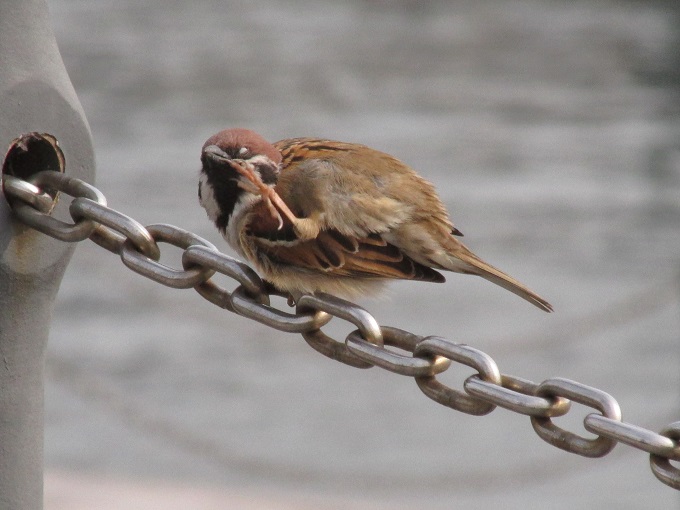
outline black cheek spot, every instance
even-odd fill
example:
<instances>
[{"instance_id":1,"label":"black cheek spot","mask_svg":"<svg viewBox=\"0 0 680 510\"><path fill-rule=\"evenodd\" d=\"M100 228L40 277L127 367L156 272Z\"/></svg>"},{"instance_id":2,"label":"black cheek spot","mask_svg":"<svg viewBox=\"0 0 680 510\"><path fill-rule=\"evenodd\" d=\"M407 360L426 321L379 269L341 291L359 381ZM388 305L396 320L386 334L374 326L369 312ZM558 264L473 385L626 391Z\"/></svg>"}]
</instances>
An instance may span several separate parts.
<instances>
[{"instance_id":1,"label":"black cheek spot","mask_svg":"<svg viewBox=\"0 0 680 510\"><path fill-rule=\"evenodd\" d=\"M198 187L198 196L200 202L202 199L202 184L199 180Z\"/></svg>"},{"instance_id":2,"label":"black cheek spot","mask_svg":"<svg viewBox=\"0 0 680 510\"><path fill-rule=\"evenodd\" d=\"M265 184L275 184L278 180L278 173L277 168L270 165L263 164L257 166L257 170L259 171L261 179Z\"/></svg>"}]
</instances>

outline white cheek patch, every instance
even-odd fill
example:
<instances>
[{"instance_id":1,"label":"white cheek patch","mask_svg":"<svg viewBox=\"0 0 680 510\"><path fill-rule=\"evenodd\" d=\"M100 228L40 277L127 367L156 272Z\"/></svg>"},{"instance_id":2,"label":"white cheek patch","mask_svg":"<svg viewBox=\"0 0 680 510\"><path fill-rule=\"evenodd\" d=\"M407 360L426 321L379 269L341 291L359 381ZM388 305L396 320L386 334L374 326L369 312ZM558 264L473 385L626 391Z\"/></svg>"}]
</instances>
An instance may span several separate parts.
<instances>
[{"instance_id":1,"label":"white cheek patch","mask_svg":"<svg viewBox=\"0 0 680 510\"><path fill-rule=\"evenodd\" d=\"M271 164L271 161L267 156L263 155L256 155L246 160L249 162L254 164L258 163L262 163L266 164L267 163Z\"/></svg>"},{"instance_id":2,"label":"white cheek patch","mask_svg":"<svg viewBox=\"0 0 680 510\"><path fill-rule=\"evenodd\" d=\"M220 230L223 237L240 255L245 256L240 245L240 238L244 227L244 223L254 204L262 199L261 195L257 195L244 191L238 198L235 204L224 231ZM209 219L215 224L222 214L222 211L215 197L213 188L209 183L206 175L202 173L199 179L201 192L199 201L201 205L205 210Z\"/></svg>"},{"instance_id":3,"label":"white cheek patch","mask_svg":"<svg viewBox=\"0 0 680 510\"><path fill-rule=\"evenodd\" d=\"M220 214L220 209L215 198L212 186L208 182L207 176L202 172L199 179L200 183L200 188L201 192L199 201L201 206L205 209L209 219L215 222Z\"/></svg>"}]
</instances>

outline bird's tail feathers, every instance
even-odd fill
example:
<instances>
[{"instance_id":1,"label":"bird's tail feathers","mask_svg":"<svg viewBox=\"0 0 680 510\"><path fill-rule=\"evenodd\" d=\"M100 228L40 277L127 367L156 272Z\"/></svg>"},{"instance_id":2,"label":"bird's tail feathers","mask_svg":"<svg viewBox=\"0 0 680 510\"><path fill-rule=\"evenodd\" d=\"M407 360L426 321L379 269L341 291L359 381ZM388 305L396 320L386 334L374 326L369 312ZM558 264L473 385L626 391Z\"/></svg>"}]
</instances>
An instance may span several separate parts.
<instances>
[{"instance_id":1,"label":"bird's tail feathers","mask_svg":"<svg viewBox=\"0 0 680 510\"><path fill-rule=\"evenodd\" d=\"M505 273L480 259L467 249L457 251L459 252L455 254L456 261L452 260L452 264L456 267L455 271L465 272L477 275L514 293L543 310L547 312L552 312L554 307L547 301L521 283ZM461 269L461 261L465 264Z\"/></svg>"}]
</instances>

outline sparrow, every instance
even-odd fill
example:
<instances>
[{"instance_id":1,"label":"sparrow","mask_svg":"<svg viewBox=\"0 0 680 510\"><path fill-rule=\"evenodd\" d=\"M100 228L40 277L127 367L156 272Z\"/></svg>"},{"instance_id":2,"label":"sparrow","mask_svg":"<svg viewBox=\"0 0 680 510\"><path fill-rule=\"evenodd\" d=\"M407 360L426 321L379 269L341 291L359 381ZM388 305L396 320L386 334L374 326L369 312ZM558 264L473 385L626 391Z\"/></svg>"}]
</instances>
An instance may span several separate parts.
<instances>
[{"instance_id":1,"label":"sparrow","mask_svg":"<svg viewBox=\"0 0 680 510\"><path fill-rule=\"evenodd\" d=\"M552 312L552 306L544 299L513 278L479 258L458 239L463 235L453 224L433 185L395 157L363 145L316 138L285 139L271 144L258 134L248 129L226 129L210 137L202 147L198 197L208 216L231 247L253 264L260 274L278 290L296 299L304 293L324 292L347 298L378 293L392 278L440 283L446 281L440 270L480 276L518 295L544 311Z\"/></svg>"}]
</instances>

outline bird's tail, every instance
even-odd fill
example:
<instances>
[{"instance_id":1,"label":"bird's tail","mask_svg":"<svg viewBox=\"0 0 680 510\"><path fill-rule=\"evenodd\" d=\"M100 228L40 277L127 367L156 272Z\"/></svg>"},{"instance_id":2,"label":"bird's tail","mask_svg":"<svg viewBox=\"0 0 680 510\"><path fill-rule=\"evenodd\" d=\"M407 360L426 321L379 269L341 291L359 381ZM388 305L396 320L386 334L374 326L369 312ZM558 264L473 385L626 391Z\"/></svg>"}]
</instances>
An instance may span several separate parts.
<instances>
[{"instance_id":1,"label":"bird's tail","mask_svg":"<svg viewBox=\"0 0 680 510\"><path fill-rule=\"evenodd\" d=\"M523 298L546 312L552 312L553 308L551 304L521 283L505 273L482 260L461 245L462 250L458 249L455 257L457 261L451 260L452 264L458 267L454 270L460 271L461 261L466 265L462 271L480 276L493 283L498 285Z\"/></svg>"}]
</instances>

